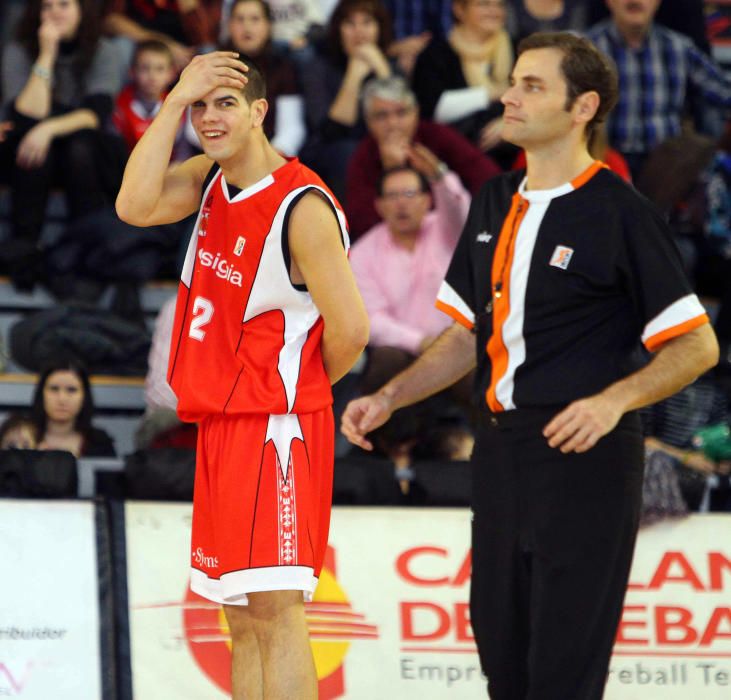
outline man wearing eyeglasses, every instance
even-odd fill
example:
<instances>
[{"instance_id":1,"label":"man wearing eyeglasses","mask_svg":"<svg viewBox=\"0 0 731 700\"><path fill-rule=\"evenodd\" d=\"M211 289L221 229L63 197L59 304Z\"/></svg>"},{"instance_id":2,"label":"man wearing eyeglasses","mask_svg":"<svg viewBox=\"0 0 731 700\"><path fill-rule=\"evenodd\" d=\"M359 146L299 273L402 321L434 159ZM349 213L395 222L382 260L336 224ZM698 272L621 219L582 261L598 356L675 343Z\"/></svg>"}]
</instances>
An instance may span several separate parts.
<instances>
[{"instance_id":1,"label":"man wearing eyeglasses","mask_svg":"<svg viewBox=\"0 0 731 700\"><path fill-rule=\"evenodd\" d=\"M377 195L374 206L382 221L371 228L354 244L350 255L351 265L369 317L371 331L367 367L359 388L366 393L375 390L400 371L412 364L451 323L451 319L436 309L433 302L447 269L468 213L471 198L454 172L448 171L429 181L424 173L438 170L439 161L425 146L414 144L414 162L419 166L401 165L385 171L377 183ZM408 467L411 451L428 430L427 423L432 424L456 398L463 406L470 403L470 377L447 396L414 409L408 408L409 416L381 430L376 441L397 467ZM445 434L444 441L456 441Z\"/></svg>"},{"instance_id":2,"label":"man wearing eyeglasses","mask_svg":"<svg viewBox=\"0 0 731 700\"><path fill-rule=\"evenodd\" d=\"M363 108L368 134L358 146L348 165L346 185L346 211L350 225L351 241L379 222L379 215L374 206L377 181L384 171L402 165L412 165L432 180L449 169L455 173L470 192L476 193L484 182L501 172L497 164L451 127L420 119L417 99L403 78L393 76L389 78L370 80L362 91ZM420 160L415 148L418 143L427 149L432 157L427 167Z\"/></svg>"}]
</instances>

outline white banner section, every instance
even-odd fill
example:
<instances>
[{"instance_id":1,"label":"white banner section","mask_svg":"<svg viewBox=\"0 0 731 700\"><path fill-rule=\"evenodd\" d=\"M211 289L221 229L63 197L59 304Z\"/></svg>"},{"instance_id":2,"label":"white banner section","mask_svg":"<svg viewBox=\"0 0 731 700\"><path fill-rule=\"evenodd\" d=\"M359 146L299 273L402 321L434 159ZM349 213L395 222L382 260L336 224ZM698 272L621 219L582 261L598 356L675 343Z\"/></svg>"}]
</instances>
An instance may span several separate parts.
<instances>
[{"instance_id":1,"label":"white banner section","mask_svg":"<svg viewBox=\"0 0 731 700\"><path fill-rule=\"evenodd\" d=\"M0 561L2 565L2 580L0 584L0 698L18 698L24 700L101 700L101 671L99 629L99 602L94 507L89 502L75 502L2 499L0 503Z\"/></svg>"},{"instance_id":2,"label":"white banner section","mask_svg":"<svg viewBox=\"0 0 731 700\"><path fill-rule=\"evenodd\" d=\"M428 700L487 698L469 622L468 600L470 577L469 512L461 509L409 509L335 508L327 559L313 603L306 608L320 685L320 700L389 698ZM632 579L607 687L606 700L727 700L731 687L731 516L696 516L677 522L660 524L641 532ZM127 503L127 543L134 700L158 700L162 697L215 700L230 697L230 643L221 609L188 592L190 505Z\"/></svg>"}]
</instances>

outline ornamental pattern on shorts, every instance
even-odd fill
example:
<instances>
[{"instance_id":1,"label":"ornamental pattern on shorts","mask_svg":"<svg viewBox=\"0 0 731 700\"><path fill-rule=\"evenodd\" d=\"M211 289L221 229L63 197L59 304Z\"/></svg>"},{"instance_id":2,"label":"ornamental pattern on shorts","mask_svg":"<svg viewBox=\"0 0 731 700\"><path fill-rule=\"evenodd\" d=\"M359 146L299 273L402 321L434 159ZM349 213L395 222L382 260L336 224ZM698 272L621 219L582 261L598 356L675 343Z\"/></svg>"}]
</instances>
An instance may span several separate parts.
<instances>
[{"instance_id":1,"label":"ornamental pattern on shorts","mask_svg":"<svg viewBox=\"0 0 731 700\"><path fill-rule=\"evenodd\" d=\"M277 455L276 459L278 506L278 532L279 554L279 565L297 566L296 517L294 467L291 450L288 457L289 462L287 472L288 477L286 481Z\"/></svg>"}]
</instances>

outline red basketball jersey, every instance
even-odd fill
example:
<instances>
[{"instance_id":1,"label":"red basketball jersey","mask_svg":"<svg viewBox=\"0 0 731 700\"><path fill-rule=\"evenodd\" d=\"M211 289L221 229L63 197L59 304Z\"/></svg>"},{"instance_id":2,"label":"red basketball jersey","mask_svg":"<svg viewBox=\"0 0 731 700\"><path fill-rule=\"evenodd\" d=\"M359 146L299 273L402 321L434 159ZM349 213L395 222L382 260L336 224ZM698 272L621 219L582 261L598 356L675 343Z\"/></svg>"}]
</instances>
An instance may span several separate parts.
<instances>
[{"instance_id":1,"label":"red basketball jersey","mask_svg":"<svg viewBox=\"0 0 731 700\"><path fill-rule=\"evenodd\" d=\"M312 190L320 192L331 205L339 225L345 247L350 246L343 210L323 181L295 158L258 182L232 197L219 168L204 189L201 208L191 237L179 287L167 379L178 398L178 412L182 420L197 421L210 414L265 413L269 414L310 413L332 404L332 394L321 356L322 318L305 286L292 284L289 273L290 260L287 233L290 214L301 197Z\"/></svg>"}]
</instances>

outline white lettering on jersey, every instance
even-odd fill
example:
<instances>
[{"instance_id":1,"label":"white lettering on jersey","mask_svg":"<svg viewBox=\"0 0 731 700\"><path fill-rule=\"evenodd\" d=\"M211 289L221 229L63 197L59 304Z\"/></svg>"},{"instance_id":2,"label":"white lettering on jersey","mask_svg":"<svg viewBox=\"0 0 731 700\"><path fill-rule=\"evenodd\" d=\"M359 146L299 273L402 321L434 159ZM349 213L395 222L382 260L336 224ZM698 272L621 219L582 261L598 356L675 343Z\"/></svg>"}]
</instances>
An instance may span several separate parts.
<instances>
[{"instance_id":1,"label":"white lettering on jersey","mask_svg":"<svg viewBox=\"0 0 731 700\"><path fill-rule=\"evenodd\" d=\"M220 253L213 254L203 249L199 249L198 256L200 263L203 267L210 268L215 272L216 276L227 281L236 286L242 287L242 278L241 273L234 268L233 264L220 257Z\"/></svg>"},{"instance_id":2,"label":"white lettering on jersey","mask_svg":"<svg viewBox=\"0 0 731 700\"><path fill-rule=\"evenodd\" d=\"M239 236L233 251L235 256L240 256L243 252L246 240L243 236Z\"/></svg>"},{"instance_id":3,"label":"white lettering on jersey","mask_svg":"<svg viewBox=\"0 0 731 700\"><path fill-rule=\"evenodd\" d=\"M564 270L568 268L569 264L574 252L573 248L557 245L554 251L549 264Z\"/></svg>"},{"instance_id":4,"label":"white lettering on jersey","mask_svg":"<svg viewBox=\"0 0 731 700\"><path fill-rule=\"evenodd\" d=\"M192 552L192 557L195 562L200 566L205 566L209 568L215 568L219 567L218 558L214 556L210 556L206 555L201 547L199 547Z\"/></svg>"}]
</instances>

